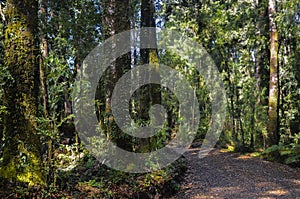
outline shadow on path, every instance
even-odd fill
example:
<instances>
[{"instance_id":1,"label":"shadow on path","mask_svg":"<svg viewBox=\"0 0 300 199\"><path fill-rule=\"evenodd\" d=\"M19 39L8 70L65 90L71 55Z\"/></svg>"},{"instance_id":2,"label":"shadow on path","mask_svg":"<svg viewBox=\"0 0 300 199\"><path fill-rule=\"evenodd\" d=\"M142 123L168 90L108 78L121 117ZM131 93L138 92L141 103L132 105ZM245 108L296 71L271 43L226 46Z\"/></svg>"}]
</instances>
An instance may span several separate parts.
<instances>
[{"instance_id":1,"label":"shadow on path","mask_svg":"<svg viewBox=\"0 0 300 199\"><path fill-rule=\"evenodd\" d=\"M244 198L259 199L266 199L289 198L291 199L300 198L300 171L281 164L266 161L248 156L235 153L225 153L215 149L206 157L202 159L198 158L199 149L191 149L185 154L188 164L188 169L180 191L174 198L183 199L187 198L192 199L212 198L217 199L232 199Z\"/></svg>"}]
</instances>

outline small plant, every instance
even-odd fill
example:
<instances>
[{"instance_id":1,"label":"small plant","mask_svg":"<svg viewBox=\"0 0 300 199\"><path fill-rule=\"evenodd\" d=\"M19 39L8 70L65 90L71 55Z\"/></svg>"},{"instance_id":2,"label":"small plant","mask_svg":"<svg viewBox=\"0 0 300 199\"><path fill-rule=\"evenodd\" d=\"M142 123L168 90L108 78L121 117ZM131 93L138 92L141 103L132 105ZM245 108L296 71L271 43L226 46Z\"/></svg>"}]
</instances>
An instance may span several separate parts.
<instances>
[{"instance_id":1,"label":"small plant","mask_svg":"<svg viewBox=\"0 0 300 199\"><path fill-rule=\"evenodd\" d=\"M262 152L262 156L267 159L272 161L276 161L287 164L292 165L299 165L300 163L300 145L292 143L293 144L285 145L274 145Z\"/></svg>"}]
</instances>

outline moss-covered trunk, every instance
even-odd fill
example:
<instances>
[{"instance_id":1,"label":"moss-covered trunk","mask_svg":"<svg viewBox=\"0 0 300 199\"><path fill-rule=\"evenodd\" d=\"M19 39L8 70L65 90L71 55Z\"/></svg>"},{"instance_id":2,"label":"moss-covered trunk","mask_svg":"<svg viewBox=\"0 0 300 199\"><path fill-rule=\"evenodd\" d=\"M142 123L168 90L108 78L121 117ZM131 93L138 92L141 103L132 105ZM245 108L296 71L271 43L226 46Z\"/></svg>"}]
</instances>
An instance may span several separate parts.
<instances>
[{"instance_id":1,"label":"moss-covered trunk","mask_svg":"<svg viewBox=\"0 0 300 199\"><path fill-rule=\"evenodd\" d=\"M1 175L9 179L18 180L24 182L29 182L30 185L39 184L44 184L44 178L42 170L41 151L41 146L39 137L36 131L36 122L39 88L39 64L38 55L39 51L38 38L38 19L37 15L38 11L38 1L34 0L7 0L7 9L6 13L7 23L7 27L5 33L5 63L13 79L5 84L5 103L7 107L7 113L4 118L4 128L5 144L3 158L3 164L1 170Z\"/></svg>"},{"instance_id":2,"label":"moss-covered trunk","mask_svg":"<svg viewBox=\"0 0 300 199\"><path fill-rule=\"evenodd\" d=\"M268 126L268 133L266 146L269 147L273 145L278 144L279 140L278 111L278 91L279 87L278 82L279 82L278 73L279 69L278 62L278 33L276 25L275 16L276 18L276 1L274 0L269 0L268 9L269 17L270 39L270 69L269 92L269 100L268 119L269 117Z\"/></svg>"},{"instance_id":3,"label":"moss-covered trunk","mask_svg":"<svg viewBox=\"0 0 300 199\"><path fill-rule=\"evenodd\" d=\"M149 84L140 89L140 98L138 114L143 126L144 125L149 123L150 117L149 113L151 106L157 104L161 104L161 90L160 85L154 84ZM145 79L151 80L153 76L157 76L159 72L158 56L157 49L151 49L153 48L145 49L145 48L140 50L141 54L140 53L141 58L140 65L149 64L154 67L152 71L147 77L142 77ZM141 26L146 28L151 27L156 27L154 15L155 13L154 0L142 0L141 5ZM152 139L148 138L141 138L141 147L140 151L147 152L151 151L151 148L155 148L155 138ZM145 35L141 35L142 38L141 43L144 42L146 44L155 41L156 46L156 31L150 31L145 33Z\"/></svg>"}]
</instances>

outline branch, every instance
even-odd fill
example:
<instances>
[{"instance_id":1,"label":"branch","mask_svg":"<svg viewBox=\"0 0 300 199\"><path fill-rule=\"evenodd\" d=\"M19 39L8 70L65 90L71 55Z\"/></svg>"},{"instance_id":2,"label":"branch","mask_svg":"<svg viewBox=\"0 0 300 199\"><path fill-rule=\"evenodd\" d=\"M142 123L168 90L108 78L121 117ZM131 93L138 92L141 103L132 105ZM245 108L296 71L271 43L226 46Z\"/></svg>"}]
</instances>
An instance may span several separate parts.
<instances>
[{"instance_id":1,"label":"branch","mask_svg":"<svg viewBox=\"0 0 300 199\"><path fill-rule=\"evenodd\" d=\"M5 16L2 9L2 4L0 2L0 14L2 18L3 21L6 21Z\"/></svg>"}]
</instances>

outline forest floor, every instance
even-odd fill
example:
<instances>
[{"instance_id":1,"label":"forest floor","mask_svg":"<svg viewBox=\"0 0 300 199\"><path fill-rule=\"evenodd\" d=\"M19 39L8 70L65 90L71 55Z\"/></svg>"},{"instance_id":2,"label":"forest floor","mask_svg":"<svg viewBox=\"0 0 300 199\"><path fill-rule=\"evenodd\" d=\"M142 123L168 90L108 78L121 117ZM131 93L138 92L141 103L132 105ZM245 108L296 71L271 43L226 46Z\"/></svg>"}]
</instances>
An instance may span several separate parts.
<instances>
[{"instance_id":1,"label":"forest floor","mask_svg":"<svg viewBox=\"0 0 300 199\"><path fill-rule=\"evenodd\" d=\"M209 153L209 155L201 159L198 158L199 149L190 149L185 155L188 166L180 191L171 199L202 199L206 198L223 199L255 198L260 199L286 198L293 199L300 198L300 170L294 169L286 165L265 161L259 158L248 155L242 155L235 153L223 152L217 149L215 149Z\"/></svg>"}]
</instances>

